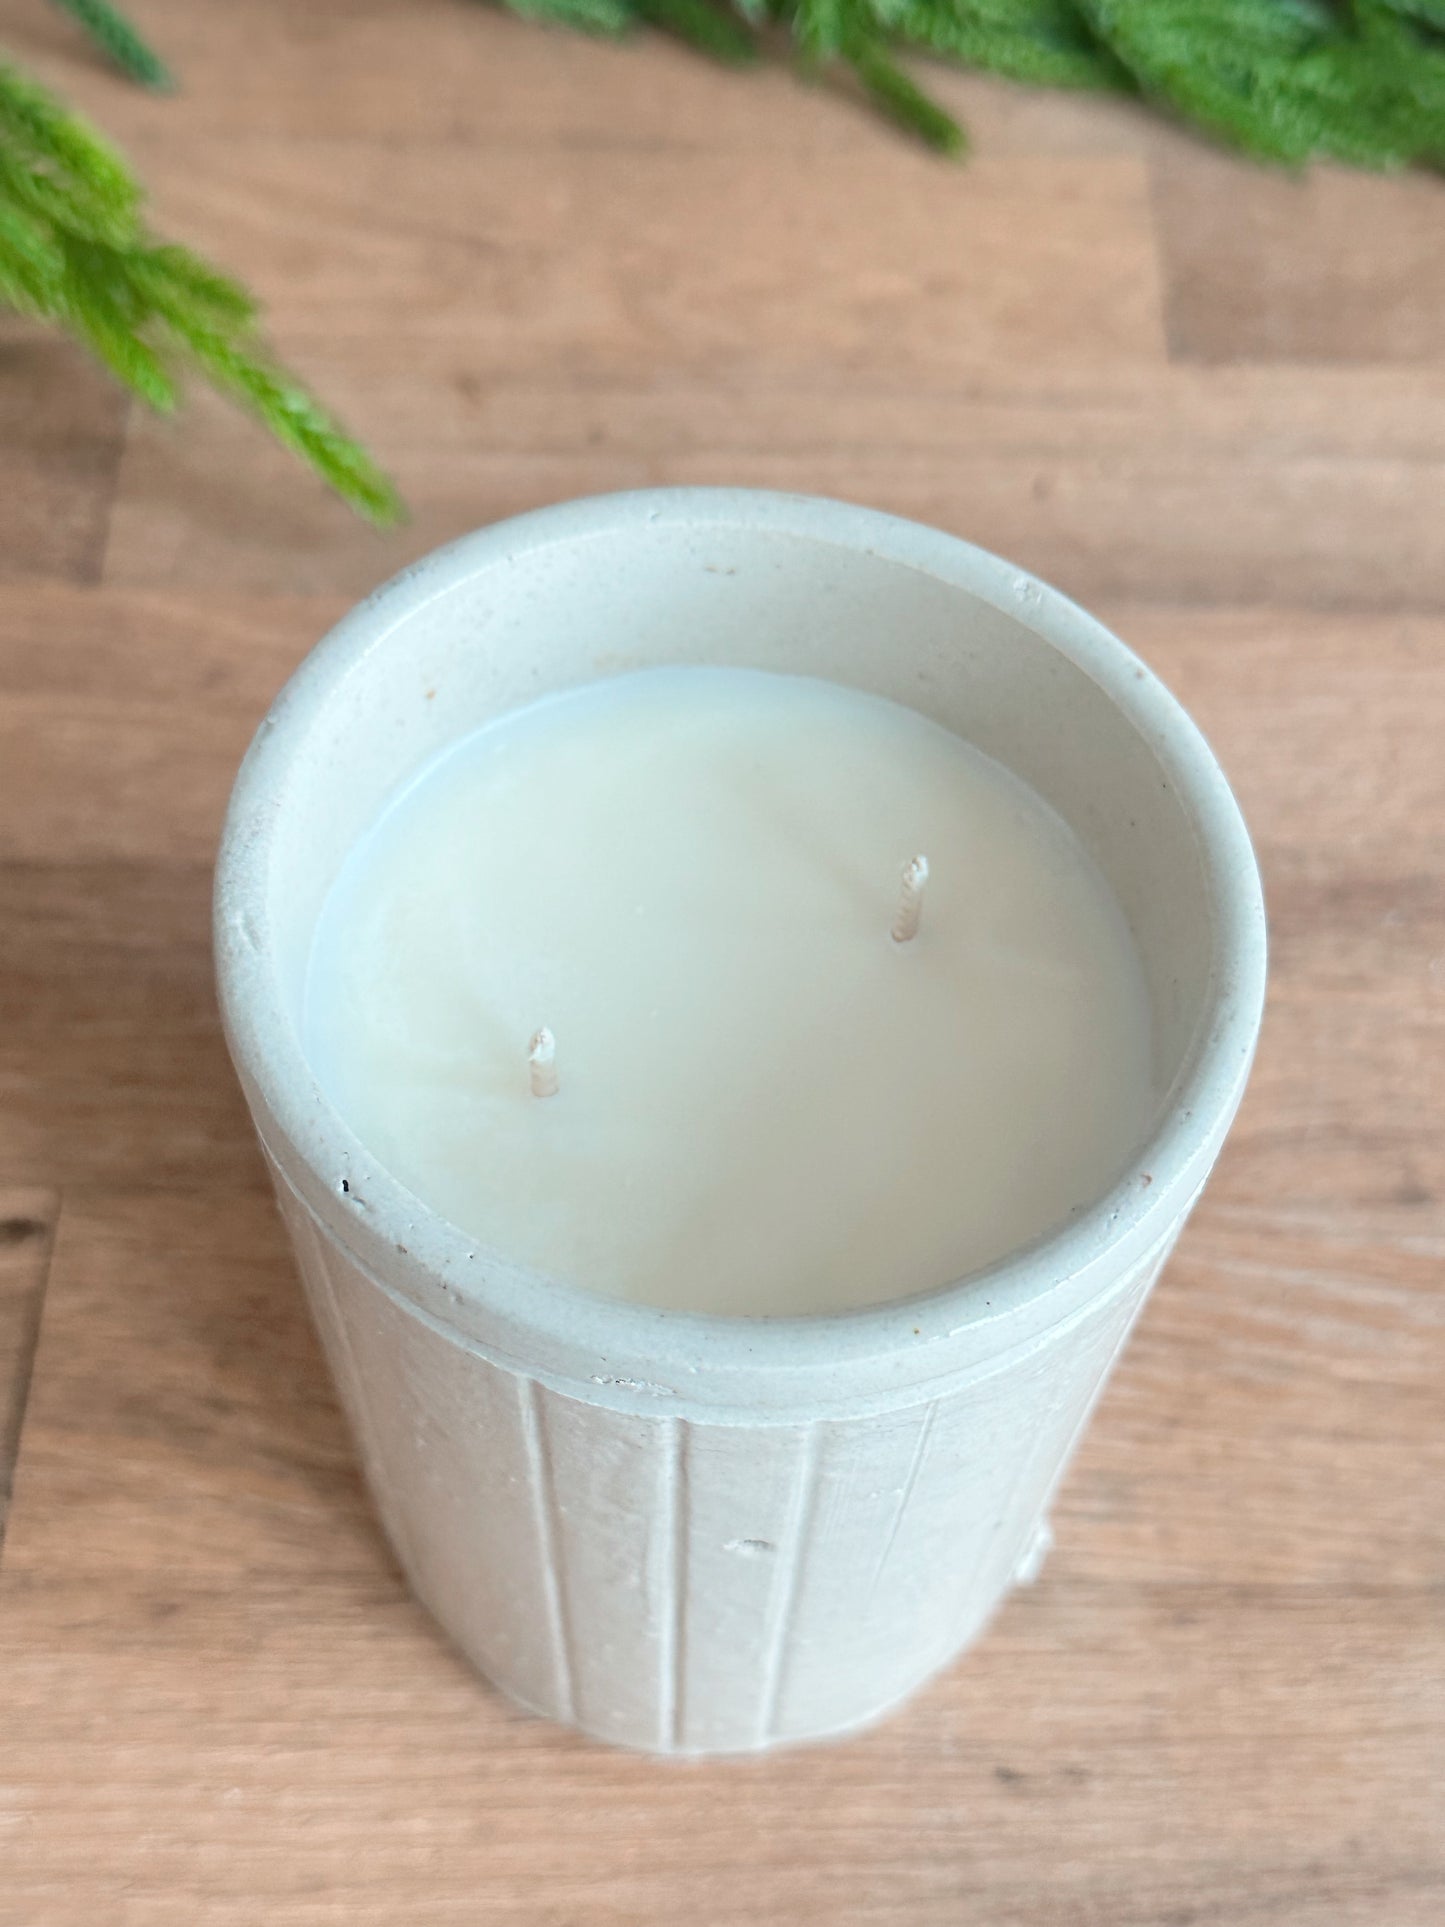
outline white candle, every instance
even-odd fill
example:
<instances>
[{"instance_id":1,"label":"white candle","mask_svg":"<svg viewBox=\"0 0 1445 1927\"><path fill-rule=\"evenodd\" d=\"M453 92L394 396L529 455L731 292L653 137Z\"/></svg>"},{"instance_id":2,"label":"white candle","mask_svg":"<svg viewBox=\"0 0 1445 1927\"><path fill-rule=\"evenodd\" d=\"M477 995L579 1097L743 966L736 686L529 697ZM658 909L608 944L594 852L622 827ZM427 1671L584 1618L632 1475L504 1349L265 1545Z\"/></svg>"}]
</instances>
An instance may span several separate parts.
<instances>
[{"instance_id":1,"label":"white candle","mask_svg":"<svg viewBox=\"0 0 1445 1927\"><path fill-rule=\"evenodd\" d=\"M1152 1109L1148 1000L1129 930L1102 876L1063 822L1017 778L921 714L831 683L745 670L671 668L624 675L521 709L467 738L422 771L348 857L320 917L309 976L303 1033L316 1076L359 1138L421 1199L485 1246L602 1293L681 1308L754 1314L829 1311L937 1289L1051 1230L1101 1193L1141 1142Z\"/></svg>"},{"instance_id":2,"label":"white candle","mask_svg":"<svg viewBox=\"0 0 1445 1927\"><path fill-rule=\"evenodd\" d=\"M464 1654L516 1700L606 1740L668 1753L739 1752L854 1730L901 1700L973 1638L1036 1555L1041 1523L1088 1414L1217 1154L1243 1089L1263 1005L1264 927L1257 872L1237 807L1198 732L1142 664L1079 608L955 538L846 505L738 491L663 491L562 505L470 536L409 569L342 620L277 699L238 776L217 872L215 935L225 1027L379 1514L414 1588ZM750 1312L850 1305L915 1292L845 1316L695 1318L672 1305ZM836 679L848 689L694 669L715 662Z\"/></svg>"}]
</instances>

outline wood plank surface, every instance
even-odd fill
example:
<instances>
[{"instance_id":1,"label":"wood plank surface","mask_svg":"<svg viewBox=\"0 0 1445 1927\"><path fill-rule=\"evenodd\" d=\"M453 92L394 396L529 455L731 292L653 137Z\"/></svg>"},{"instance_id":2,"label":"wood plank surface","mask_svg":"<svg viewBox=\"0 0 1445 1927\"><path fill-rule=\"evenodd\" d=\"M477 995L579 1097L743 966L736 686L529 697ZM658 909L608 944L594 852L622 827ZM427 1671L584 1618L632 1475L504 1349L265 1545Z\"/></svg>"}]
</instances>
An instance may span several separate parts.
<instances>
[{"instance_id":1,"label":"wood plank surface","mask_svg":"<svg viewBox=\"0 0 1445 1927\"><path fill-rule=\"evenodd\" d=\"M1032 94L961 75L940 84L972 121L978 155L962 172L911 150L835 90L721 72L658 40L621 49L540 31L462 0L258 0L244 9L136 0L186 87L160 102L106 76L62 17L36 7L6 35L134 151L170 224L247 272L270 306L277 343L400 474L415 519L385 538L360 527L234 414L204 397L179 424L132 412L69 346L12 322L0 334L0 1478L16 1488L0 1568L0 1927L592 1927L961 1927L1431 1927L1445 1916L1445 1448L1440 1389L1445 1357L1445 395L1438 181L1258 173L1121 103ZM836 494L920 516L1005 552L1096 607L1178 691L1213 739L1239 792L1266 871L1274 967L1258 1071L1221 1167L1126 1355L1057 1508L1058 1550L969 1657L876 1734L767 1761L674 1767L608 1752L510 1710L468 1672L410 1600L371 1520L219 1035L208 946L209 861L234 765L276 686L352 598L434 543L497 516L573 493L661 482L736 482Z\"/></svg>"},{"instance_id":2,"label":"wood plank surface","mask_svg":"<svg viewBox=\"0 0 1445 1927\"><path fill-rule=\"evenodd\" d=\"M4 1539L13 1476L38 1337L57 1200L55 1193L36 1189L0 1190L0 1549Z\"/></svg>"},{"instance_id":3,"label":"wood plank surface","mask_svg":"<svg viewBox=\"0 0 1445 1927\"><path fill-rule=\"evenodd\" d=\"M7 476L0 494L0 576L26 574L89 583L100 580L128 410L126 399L70 347L44 338L0 313L0 447L5 453Z\"/></svg>"}]
</instances>

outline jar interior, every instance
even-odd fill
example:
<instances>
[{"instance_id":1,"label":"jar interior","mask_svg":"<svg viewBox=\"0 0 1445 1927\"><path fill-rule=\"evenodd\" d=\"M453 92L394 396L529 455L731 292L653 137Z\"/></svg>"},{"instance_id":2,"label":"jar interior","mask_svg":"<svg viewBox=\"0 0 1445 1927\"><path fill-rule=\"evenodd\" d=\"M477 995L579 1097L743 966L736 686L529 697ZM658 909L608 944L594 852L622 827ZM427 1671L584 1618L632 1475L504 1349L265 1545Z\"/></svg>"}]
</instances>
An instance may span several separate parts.
<instances>
[{"instance_id":1,"label":"jar interior","mask_svg":"<svg viewBox=\"0 0 1445 1927\"><path fill-rule=\"evenodd\" d=\"M1003 608L957 584L899 560L806 533L693 519L626 520L586 536L516 545L489 567L439 589L353 658L313 713L273 799L266 894L267 933L285 1010L298 1031L311 941L322 905L345 855L399 789L439 752L505 711L576 684L670 662L742 666L831 679L902 703L934 718L1019 774L1067 820L1109 880L1131 926L1149 989L1156 1083L1164 1106L1193 1057L1217 968L1214 900L1201 837L1169 751L1036 626L1049 620L1037 584L1020 575L1008 587L1018 606Z\"/></svg>"}]
</instances>

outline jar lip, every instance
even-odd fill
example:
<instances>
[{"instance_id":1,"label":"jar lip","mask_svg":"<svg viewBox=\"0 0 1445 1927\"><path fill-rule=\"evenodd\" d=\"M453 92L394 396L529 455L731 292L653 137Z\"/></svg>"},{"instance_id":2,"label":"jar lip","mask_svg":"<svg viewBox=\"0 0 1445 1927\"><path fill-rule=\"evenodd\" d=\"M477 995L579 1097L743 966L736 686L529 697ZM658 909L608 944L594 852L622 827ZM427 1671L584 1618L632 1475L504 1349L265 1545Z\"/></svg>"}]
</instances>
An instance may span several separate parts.
<instances>
[{"instance_id":1,"label":"jar lip","mask_svg":"<svg viewBox=\"0 0 1445 1927\"><path fill-rule=\"evenodd\" d=\"M548 1364L635 1408L658 1375L719 1374L740 1384L851 1367L914 1382L943 1363L926 1364L919 1347L997 1323L999 1336L1057 1323L1080 1291L1104 1288L1130 1258L1162 1242L1201 1184L1243 1093L1263 1010L1266 924L1258 868L1238 806L1206 741L1180 704L1125 644L1058 591L965 540L882 512L824 499L741 489L674 488L585 498L526 514L467 535L403 570L348 614L305 658L264 719L237 775L216 871L215 941L221 1002L230 1047L273 1157L299 1161L298 1196L369 1273L490 1352ZM316 1083L287 1014L264 908L288 765L306 754L308 733L347 670L433 600L523 552L592 540L645 523L696 531L728 527L797 536L918 570L1020 621L1090 676L1150 744L1196 831L1210 903L1213 951L1209 994L1191 1046L1153 1131L1114 1186L1064 1225L968 1277L919 1296L851 1310L763 1318L660 1308L611 1299L488 1253L423 1205L363 1147Z\"/></svg>"}]
</instances>

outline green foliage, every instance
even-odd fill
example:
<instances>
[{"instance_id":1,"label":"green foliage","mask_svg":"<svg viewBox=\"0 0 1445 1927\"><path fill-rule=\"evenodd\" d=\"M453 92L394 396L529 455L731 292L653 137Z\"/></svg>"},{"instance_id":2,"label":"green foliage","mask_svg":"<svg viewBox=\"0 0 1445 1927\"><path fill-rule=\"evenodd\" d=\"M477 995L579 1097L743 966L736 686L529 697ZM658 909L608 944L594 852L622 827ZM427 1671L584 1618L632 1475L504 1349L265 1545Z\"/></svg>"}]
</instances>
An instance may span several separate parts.
<instances>
[{"instance_id":1,"label":"green foliage","mask_svg":"<svg viewBox=\"0 0 1445 1927\"><path fill-rule=\"evenodd\" d=\"M173 85L172 77L165 65L126 18L105 0L54 0L56 4L81 24L99 48L120 71L143 86L160 91L169 90Z\"/></svg>"},{"instance_id":2,"label":"green foliage","mask_svg":"<svg viewBox=\"0 0 1445 1927\"><path fill-rule=\"evenodd\" d=\"M1089 25L1073 0L875 0L874 11L889 31L940 56L1024 82L1049 86L1116 89L1130 86L1127 72Z\"/></svg>"},{"instance_id":3,"label":"green foliage","mask_svg":"<svg viewBox=\"0 0 1445 1927\"><path fill-rule=\"evenodd\" d=\"M1293 166L1320 156L1376 168L1445 164L1445 0L730 0L740 35L717 36L726 14L707 0L503 0L533 17L615 33L635 24L665 25L710 53L737 60L747 48L746 28L786 29L805 69L850 68L877 107L934 147L955 153L964 145L961 129L896 65L896 52L911 49L1035 84L1138 93L1168 112L1253 155Z\"/></svg>"},{"instance_id":4,"label":"green foliage","mask_svg":"<svg viewBox=\"0 0 1445 1927\"><path fill-rule=\"evenodd\" d=\"M540 20L558 26L598 35L619 36L638 23L627 0L510 0L512 10L526 17Z\"/></svg>"},{"instance_id":5,"label":"green foliage","mask_svg":"<svg viewBox=\"0 0 1445 1927\"><path fill-rule=\"evenodd\" d=\"M37 85L0 61L0 303L67 328L128 388L158 410L176 406L182 376L196 373L253 413L277 438L304 458L347 501L378 524L395 520L401 509L393 487L362 451L264 350L251 297L238 284L189 250L157 239L145 224L141 189L117 154Z\"/></svg>"},{"instance_id":6,"label":"green foliage","mask_svg":"<svg viewBox=\"0 0 1445 1927\"><path fill-rule=\"evenodd\" d=\"M955 154L963 149L965 137L958 123L918 88L890 57L883 40L875 34L844 38L839 50L876 106L906 131L910 131L942 153Z\"/></svg>"},{"instance_id":7,"label":"green foliage","mask_svg":"<svg viewBox=\"0 0 1445 1927\"><path fill-rule=\"evenodd\" d=\"M741 20L704 0L632 0L637 17L682 39L706 54L727 64L749 65L757 56L756 40Z\"/></svg>"},{"instance_id":8,"label":"green foliage","mask_svg":"<svg viewBox=\"0 0 1445 1927\"><path fill-rule=\"evenodd\" d=\"M1445 54L1432 27L1430 3L1412 8L1363 0L1339 11L1295 0L1084 0L1090 17L1130 71L1141 91L1251 154L1296 165L1319 155L1377 169L1445 161Z\"/></svg>"}]
</instances>

